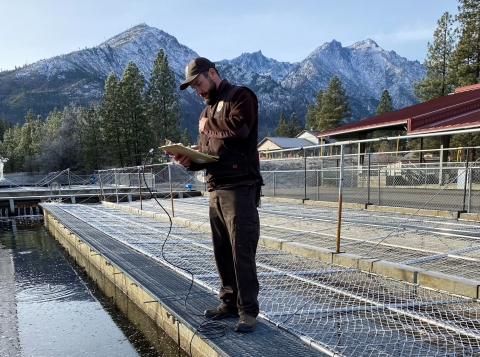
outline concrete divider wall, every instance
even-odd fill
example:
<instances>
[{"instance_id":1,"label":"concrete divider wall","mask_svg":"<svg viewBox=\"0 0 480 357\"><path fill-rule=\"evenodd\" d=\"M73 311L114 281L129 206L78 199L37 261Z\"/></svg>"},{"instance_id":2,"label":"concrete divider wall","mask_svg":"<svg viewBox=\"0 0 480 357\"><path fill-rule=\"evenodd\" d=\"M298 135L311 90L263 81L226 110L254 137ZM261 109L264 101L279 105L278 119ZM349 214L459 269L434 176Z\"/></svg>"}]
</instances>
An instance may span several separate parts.
<instances>
[{"instance_id":1,"label":"concrete divider wall","mask_svg":"<svg viewBox=\"0 0 480 357\"><path fill-rule=\"evenodd\" d=\"M143 287L122 271L108 261L98 252L70 231L44 209L45 226L76 262L96 283L102 292L114 301L120 310L145 336L156 350L166 355L173 355L173 351L179 346L193 356L207 356L211 357L222 356L204 340L195 335L195 329L190 326L177 316ZM173 341L168 341L165 337L166 333Z\"/></svg>"},{"instance_id":2,"label":"concrete divider wall","mask_svg":"<svg viewBox=\"0 0 480 357\"><path fill-rule=\"evenodd\" d=\"M399 264L387 261L345 253L335 253L334 251L309 245L261 235L260 237L259 244L275 249L292 253L340 265L345 267L354 268L380 275L412 283L418 284L424 287L442 290L451 293L474 298L480 298L480 281L458 277L407 265ZM152 211L140 210L136 208L117 204L109 202L101 202L105 205L137 214L139 214L162 220L169 220L164 214L158 214ZM174 217L172 223L187 226L192 228L210 232L210 226L182 218ZM283 202L293 202L297 203L302 200L284 199L267 199ZM439 213L443 217L449 216L442 211L436 212L425 212L434 215ZM408 213L410 209L406 209L403 213ZM359 208L356 204L352 208ZM307 204L313 204L309 201L306 201ZM401 212L405 209L400 208ZM328 202L329 205L333 203Z\"/></svg>"}]
</instances>

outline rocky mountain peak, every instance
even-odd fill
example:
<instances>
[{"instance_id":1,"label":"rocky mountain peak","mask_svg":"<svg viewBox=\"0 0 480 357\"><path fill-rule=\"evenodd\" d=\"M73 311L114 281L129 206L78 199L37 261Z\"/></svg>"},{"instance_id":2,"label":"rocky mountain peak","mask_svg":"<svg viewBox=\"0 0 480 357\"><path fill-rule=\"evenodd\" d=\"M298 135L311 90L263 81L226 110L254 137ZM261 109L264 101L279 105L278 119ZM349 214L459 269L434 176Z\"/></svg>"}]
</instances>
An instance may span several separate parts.
<instances>
[{"instance_id":1,"label":"rocky mountain peak","mask_svg":"<svg viewBox=\"0 0 480 357\"><path fill-rule=\"evenodd\" d=\"M317 48L300 63L281 62L264 55L261 50L251 53L244 53L231 60L223 60L218 63L222 76L235 84L247 86L255 91L259 100L260 136L274 130L281 112L289 115L294 111L302 122L306 112L306 105L314 102L318 89L325 89L333 75L339 76L350 99L354 120L374 114L381 92L388 88L396 109L415 103L412 93L412 83L419 80L425 73L425 69L418 61L409 61L392 51L386 52L370 39L357 42L349 47L343 47L339 41L333 40ZM198 56L195 51L179 43L175 37L161 30L143 23L132 27L97 46L43 60L16 70L0 73L0 116L16 122L22 122L26 112L30 109L44 117L55 107L60 109L73 102L78 105L88 106L92 103L99 103L104 90L105 80L112 71L119 80L128 63L133 60L147 81L159 49L163 49L179 83L184 79L184 67L191 59ZM182 128L188 127L193 136L198 128L198 115L204 104L193 92L188 90L179 92L183 113Z\"/></svg>"},{"instance_id":2,"label":"rocky mountain peak","mask_svg":"<svg viewBox=\"0 0 480 357\"><path fill-rule=\"evenodd\" d=\"M368 38L365 40L357 42L347 48L349 48L359 50L367 50L372 49L382 51L384 50L380 47L378 45L375 41L369 38Z\"/></svg>"},{"instance_id":3,"label":"rocky mountain peak","mask_svg":"<svg viewBox=\"0 0 480 357\"><path fill-rule=\"evenodd\" d=\"M100 44L99 47L103 47L118 48L144 35L149 32L155 32L165 34L167 34L158 29L151 27L144 23L131 27L131 28L115 36Z\"/></svg>"},{"instance_id":4,"label":"rocky mountain peak","mask_svg":"<svg viewBox=\"0 0 480 357\"><path fill-rule=\"evenodd\" d=\"M296 64L285 62L280 62L274 59L264 56L261 50L251 53L242 53L242 55L231 60L224 60L220 62L223 64L230 64L244 69L264 76L268 76L276 82L280 82L292 69Z\"/></svg>"}]
</instances>

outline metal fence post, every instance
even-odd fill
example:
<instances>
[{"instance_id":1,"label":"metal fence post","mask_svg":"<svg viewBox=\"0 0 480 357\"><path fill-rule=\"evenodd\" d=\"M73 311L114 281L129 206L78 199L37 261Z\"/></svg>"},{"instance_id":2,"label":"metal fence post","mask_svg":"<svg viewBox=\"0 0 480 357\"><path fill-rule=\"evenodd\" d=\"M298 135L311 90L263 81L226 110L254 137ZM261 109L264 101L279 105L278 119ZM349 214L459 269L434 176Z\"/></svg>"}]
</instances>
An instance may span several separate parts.
<instances>
[{"instance_id":1,"label":"metal fence post","mask_svg":"<svg viewBox=\"0 0 480 357\"><path fill-rule=\"evenodd\" d=\"M117 173L117 169L113 169L113 176L115 179L115 194L117 197L117 204L118 202L118 182Z\"/></svg>"},{"instance_id":2,"label":"metal fence post","mask_svg":"<svg viewBox=\"0 0 480 357\"><path fill-rule=\"evenodd\" d=\"M381 190L380 188L381 184L380 186L381 176L381 170L379 166L378 169L378 203L379 207L381 205L380 194L380 190Z\"/></svg>"},{"instance_id":3,"label":"metal fence post","mask_svg":"<svg viewBox=\"0 0 480 357\"><path fill-rule=\"evenodd\" d=\"M324 174L324 162L322 158L321 165L321 180L320 184L323 188Z\"/></svg>"},{"instance_id":4,"label":"metal fence post","mask_svg":"<svg viewBox=\"0 0 480 357\"><path fill-rule=\"evenodd\" d=\"M439 166L440 164L439 171L439 186L441 187L443 183L443 144L441 144L440 149L440 161Z\"/></svg>"},{"instance_id":5,"label":"metal fence post","mask_svg":"<svg viewBox=\"0 0 480 357\"><path fill-rule=\"evenodd\" d=\"M468 202L467 213L470 213L472 197L472 184L473 180L472 171L473 167L469 167L468 169L469 173L468 177L470 178L469 182L468 197Z\"/></svg>"},{"instance_id":6,"label":"metal fence post","mask_svg":"<svg viewBox=\"0 0 480 357\"><path fill-rule=\"evenodd\" d=\"M142 187L141 176L141 172L140 172L142 168L140 167L139 166L138 173L139 191L140 206L140 210L143 210L142 195Z\"/></svg>"},{"instance_id":7,"label":"metal fence post","mask_svg":"<svg viewBox=\"0 0 480 357\"><path fill-rule=\"evenodd\" d=\"M341 145L341 159L339 185L338 209L337 220L336 244L336 253L340 253L340 246L341 226L342 203L343 197L343 192L344 170L344 147L345 146Z\"/></svg>"},{"instance_id":8,"label":"metal fence post","mask_svg":"<svg viewBox=\"0 0 480 357\"><path fill-rule=\"evenodd\" d=\"M368 157L368 163L367 182L367 200L366 205L371 205L370 195L371 183L370 185L371 177L371 155L369 152Z\"/></svg>"},{"instance_id":9,"label":"metal fence post","mask_svg":"<svg viewBox=\"0 0 480 357\"><path fill-rule=\"evenodd\" d=\"M100 191L102 199L102 201L105 200L105 197L103 189L102 176L100 172L98 172L99 179L100 183Z\"/></svg>"},{"instance_id":10,"label":"metal fence post","mask_svg":"<svg viewBox=\"0 0 480 357\"><path fill-rule=\"evenodd\" d=\"M463 203L462 212L466 212L466 202L467 186L468 174L469 156L469 150L467 147L466 152L465 173L464 183L463 198Z\"/></svg>"},{"instance_id":11,"label":"metal fence post","mask_svg":"<svg viewBox=\"0 0 480 357\"><path fill-rule=\"evenodd\" d=\"M172 164L169 164L168 167L168 171L170 186L170 195L171 201L172 213L172 217L174 217L174 207L173 196L172 181L172 177L171 168Z\"/></svg>"},{"instance_id":12,"label":"metal fence post","mask_svg":"<svg viewBox=\"0 0 480 357\"><path fill-rule=\"evenodd\" d=\"M316 200L319 201L319 175L318 170L315 170L316 176Z\"/></svg>"},{"instance_id":13,"label":"metal fence post","mask_svg":"<svg viewBox=\"0 0 480 357\"><path fill-rule=\"evenodd\" d=\"M152 193L155 189L155 178L153 170L153 166L152 164L151 170L152 180L151 187Z\"/></svg>"},{"instance_id":14,"label":"metal fence post","mask_svg":"<svg viewBox=\"0 0 480 357\"><path fill-rule=\"evenodd\" d=\"M428 171L428 167L426 163L425 164L425 188L427 188L427 183Z\"/></svg>"},{"instance_id":15,"label":"metal fence post","mask_svg":"<svg viewBox=\"0 0 480 357\"><path fill-rule=\"evenodd\" d=\"M275 197L276 181L276 173L274 170L273 175L273 197Z\"/></svg>"},{"instance_id":16,"label":"metal fence post","mask_svg":"<svg viewBox=\"0 0 480 357\"><path fill-rule=\"evenodd\" d=\"M119 201L118 196L118 179L116 169L114 169L114 174L115 182L116 186L115 184L116 189L115 187L116 193L116 203L120 202Z\"/></svg>"},{"instance_id":17,"label":"metal fence post","mask_svg":"<svg viewBox=\"0 0 480 357\"><path fill-rule=\"evenodd\" d=\"M304 160L304 197L303 201L305 201L309 199L308 197L307 199L307 165L306 150L302 148L303 152Z\"/></svg>"}]
</instances>

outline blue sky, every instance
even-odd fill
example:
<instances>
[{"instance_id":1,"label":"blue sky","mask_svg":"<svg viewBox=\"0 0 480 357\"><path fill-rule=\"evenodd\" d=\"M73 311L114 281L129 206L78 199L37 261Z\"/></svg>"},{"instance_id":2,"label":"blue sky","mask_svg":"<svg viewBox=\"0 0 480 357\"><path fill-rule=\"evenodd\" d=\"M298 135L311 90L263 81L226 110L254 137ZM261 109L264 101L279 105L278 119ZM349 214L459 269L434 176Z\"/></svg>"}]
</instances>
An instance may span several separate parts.
<instances>
[{"instance_id":1,"label":"blue sky","mask_svg":"<svg viewBox=\"0 0 480 357\"><path fill-rule=\"evenodd\" d=\"M427 51L427 43L433 41L433 33L442 14L447 11L456 15L458 4L457 0L404 0L400 1L380 0L222 0L129 0L0 0L1 18L0 45L0 69L4 70L96 45L135 25L142 23L158 28L176 37L178 41L211 60L231 59L245 52L261 51L266 56L281 61L294 62L301 61L319 46L334 39L347 46L370 37L385 50L392 50L406 59L424 61Z\"/></svg>"}]
</instances>

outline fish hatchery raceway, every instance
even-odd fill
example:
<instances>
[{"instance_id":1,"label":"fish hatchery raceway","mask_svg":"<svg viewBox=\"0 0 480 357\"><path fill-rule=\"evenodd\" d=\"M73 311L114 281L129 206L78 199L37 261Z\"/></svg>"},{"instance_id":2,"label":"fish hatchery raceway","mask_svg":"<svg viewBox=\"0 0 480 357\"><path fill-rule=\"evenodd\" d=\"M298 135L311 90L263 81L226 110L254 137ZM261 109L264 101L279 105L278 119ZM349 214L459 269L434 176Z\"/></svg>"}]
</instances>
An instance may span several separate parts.
<instances>
[{"instance_id":1,"label":"fish hatchery raceway","mask_svg":"<svg viewBox=\"0 0 480 357\"><path fill-rule=\"evenodd\" d=\"M45 225L67 251L129 319L135 322L155 347L161 331L170 335L184 355L206 356L480 356L480 305L479 301L480 273L480 224L477 219L459 220L441 212L424 215L409 209L393 209L389 212L343 206L340 247L337 254L338 210L334 205L285 199L264 199L260 209L261 235L257 258L257 267L260 286L260 315L255 333L239 334L232 332L236 319L226 319L224 324L210 328L201 314L204 309L218 304L217 294L219 286L210 240L208 216L208 197L200 196L173 200L158 199L166 211L154 200L91 204L42 203ZM15 318L15 306L11 295L2 306L1 325ZM8 276L9 264L4 264L5 256L0 255L0 275ZM7 287L14 282L2 279L2 287Z\"/></svg>"}]
</instances>

